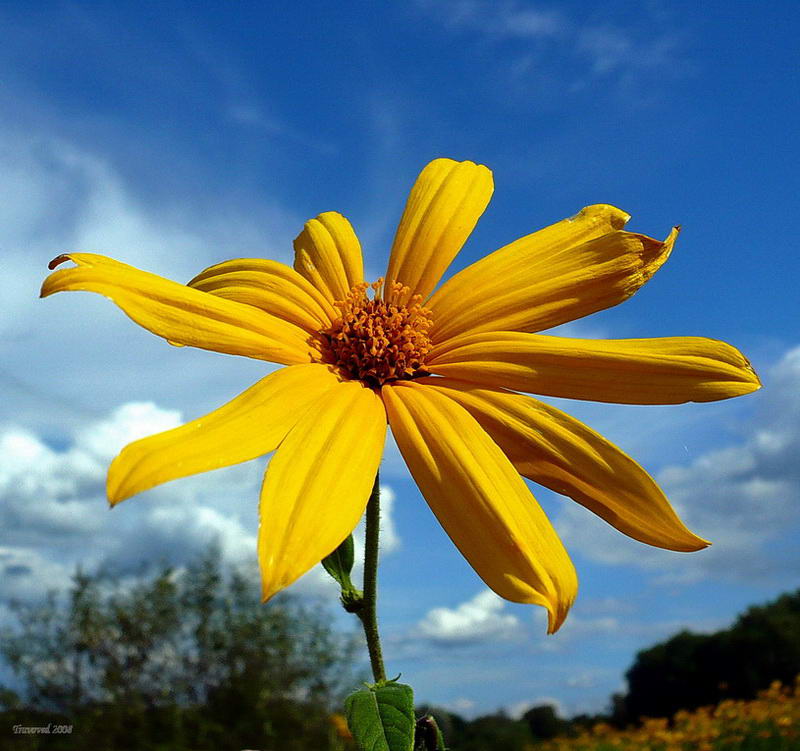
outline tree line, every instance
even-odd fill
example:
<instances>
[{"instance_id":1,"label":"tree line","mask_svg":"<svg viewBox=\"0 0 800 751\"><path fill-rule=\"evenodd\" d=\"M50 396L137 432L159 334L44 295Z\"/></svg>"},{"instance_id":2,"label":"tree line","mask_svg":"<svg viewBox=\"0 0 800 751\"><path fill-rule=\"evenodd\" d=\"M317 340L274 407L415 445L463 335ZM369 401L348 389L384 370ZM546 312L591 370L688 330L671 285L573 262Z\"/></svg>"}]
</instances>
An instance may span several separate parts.
<instances>
[{"instance_id":1,"label":"tree line","mask_svg":"<svg viewBox=\"0 0 800 751\"><path fill-rule=\"evenodd\" d=\"M244 749L303 751L329 748L332 741L330 711L359 680L352 672L354 640L331 629L329 613L285 595L264 608L255 584L241 573L221 570L219 554L215 550L181 572L167 565L129 580L103 573L91 574L77 571L67 597L50 594L44 603L12 606L16 622L0 631L0 654L17 678L16 686L0 688L1 747L63 749L165 750ZM34 727L51 725L51 734L19 734L13 726ZM68 726L69 732L52 733L55 726Z\"/></svg>"},{"instance_id":2,"label":"tree line","mask_svg":"<svg viewBox=\"0 0 800 751\"><path fill-rule=\"evenodd\" d=\"M800 590L783 595L766 605L752 607L738 617L731 627L711 634L699 634L685 630L665 641L638 653L634 663L626 674L628 693L614 699L613 718L618 725L628 723L643 717L669 717L680 709L691 709L717 703L725 698L751 699L775 680L791 684L800 672Z\"/></svg>"},{"instance_id":3,"label":"tree line","mask_svg":"<svg viewBox=\"0 0 800 751\"><path fill-rule=\"evenodd\" d=\"M752 607L738 617L731 627L711 634L699 634L685 630L660 643L639 652L626 674L628 689L626 693L613 695L605 712L594 715L579 715L569 719L560 718L552 705L533 706L519 721L500 713L467 721L443 709L429 708L442 726L453 749L461 751L521 751L529 744L559 736L575 734L600 722L621 728L636 724L644 717L670 717L681 709L689 710L716 704L725 699L752 699L776 680L790 686L800 671L800 590L783 595L765 605Z\"/></svg>"},{"instance_id":4,"label":"tree line","mask_svg":"<svg viewBox=\"0 0 800 751\"><path fill-rule=\"evenodd\" d=\"M367 677L353 672L355 638L333 630L329 612L284 594L264 608L252 578L235 571L223 571L217 551L213 551L182 571L166 565L137 577L119 578L106 573L77 572L67 595L52 594L41 604L13 605L14 623L0 629L0 656L17 677L14 686L0 686L0 748L182 751L255 748L265 751L339 750L345 747L330 719L348 693ZM678 710L714 704L726 698L750 699L776 679L789 684L800 671L800 590L744 612L731 627L709 635L685 631L638 653L627 674L628 692L612 697L606 713L561 719L551 705L534 706L519 721L499 713L468 720L439 708L419 706L417 715L432 712L454 751L519 751L538 741L572 733L602 720L622 728L644 717L669 717ZM47 726L69 726L70 732L46 735L10 735L14 726Z\"/></svg>"}]
</instances>

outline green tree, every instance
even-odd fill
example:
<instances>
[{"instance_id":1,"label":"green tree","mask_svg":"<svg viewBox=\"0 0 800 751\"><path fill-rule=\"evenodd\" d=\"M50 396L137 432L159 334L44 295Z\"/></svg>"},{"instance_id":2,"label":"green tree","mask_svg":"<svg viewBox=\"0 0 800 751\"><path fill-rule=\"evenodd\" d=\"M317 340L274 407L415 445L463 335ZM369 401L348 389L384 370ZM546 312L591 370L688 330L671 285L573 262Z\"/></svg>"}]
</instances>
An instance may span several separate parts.
<instances>
[{"instance_id":1,"label":"green tree","mask_svg":"<svg viewBox=\"0 0 800 751\"><path fill-rule=\"evenodd\" d=\"M21 702L6 701L5 723L34 725L37 718L74 725L73 735L46 739L48 748L181 749L257 748L289 751L328 747L328 713L356 682L350 670L353 641L332 631L326 613L285 595L265 606L260 603L257 584L237 571L223 572L216 550L182 571L165 566L129 581L103 572L93 575L78 570L66 598L52 594L37 606L15 604L16 626L0 634L0 653L24 685ZM19 748L37 748L42 739L30 737Z\"/></svg>"},{"instance_id":2,"label":"green tree","mask_svg":"<svg viewBox=\"0 0 800 751\"><path fill-rule=\"evenodd\" d=\"M545 740L553 738L560 734L565 728L565 722L557 716L557 712L554 706L547 704L534 706L524 714L522 719L526 722L533 738L539 740Z\"/></svg>"},{"instance_id":3,"label":"green tree","mask_svg":"<svg viewBox=\"0 0 800 751\"><path fill-rule=\"evenodd\" d=\"M630 722L642 716L669 716L678 710L713 704L725 698L752 698L774 680L791 683L800 672L800 589L763 606L751 607L728 629L707 635L696 634L685 631L638 654L634 663L626 674L629 688L625 701L625 717Z\"/></svg>"},{"instance_id":4,"label":"green tree","mask_svg":"<svg viewBox=\"0 0 800 751\"><path fill-rule=\"evenodd\" d=\"M512 719L502 713L478 717L465 725L462 733L452 740L446 739L456 751L524 751L526 745L533 741L526 723Z\"/></svg>"}]
</instances>

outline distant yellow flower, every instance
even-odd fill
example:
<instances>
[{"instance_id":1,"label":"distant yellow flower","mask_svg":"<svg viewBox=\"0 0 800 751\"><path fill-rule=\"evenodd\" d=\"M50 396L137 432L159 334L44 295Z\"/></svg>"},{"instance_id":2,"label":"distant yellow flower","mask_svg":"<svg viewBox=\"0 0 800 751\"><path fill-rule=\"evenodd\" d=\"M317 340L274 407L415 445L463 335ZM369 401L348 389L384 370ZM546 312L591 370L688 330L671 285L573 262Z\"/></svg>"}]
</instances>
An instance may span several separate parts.
<instances>
[{"instance_id":1,"label":"distant yellow flower","mask_svg":"<svg viewBox=\"0 0 800 751\"><path fill-rule=\"evenodd\" d=\"M339 739L348 741L354 739L349 729L346 718L343 715L336 713L329 715L329 723Z\"/></svg>"},{"instance_id":2,"label":"distant yellow flower","mask_svg":"<svg viewBox=\"0 0 800 751\"><path fill-rule=\"evenodd\" d=\"M295 242L294 268L264 259L237 259L209 267L185 286L96 254L71 253L54 259L51 268L69 259L77 266L54 272L43 282L42 297L62 290L90 290L111 298L131 319L170 342L285 364L218 410L180 427L129 444L111 464L106 488L111 505L172 479L238 463L276 450L262 485L258 552L265 600L290 584L338 546L362 516L383 450L387 420L415 481L449 536L486 584L504 599L547 607L551 633L561 625L577 592L577 575L558 537L520 475L574 499L632 538L663 548L690 552L708 545L684 526L650 476L621 450L563 412L517 392L630 404L666 404L723 399L754 391L760 384L748 361L730 344L698 337L607 340L569 339L535 333L618 304L636 292L667 259L677 235L676 227L664 242L621 230L630 216L610 205L596 205L499 249L436 287L489 202L494 187L491 172L482 165L439 158L424 168L412 189L394 241L385 280L366 285L359 242L347 218L329 211L309 221Z\"/></svg>"}]
</instances>

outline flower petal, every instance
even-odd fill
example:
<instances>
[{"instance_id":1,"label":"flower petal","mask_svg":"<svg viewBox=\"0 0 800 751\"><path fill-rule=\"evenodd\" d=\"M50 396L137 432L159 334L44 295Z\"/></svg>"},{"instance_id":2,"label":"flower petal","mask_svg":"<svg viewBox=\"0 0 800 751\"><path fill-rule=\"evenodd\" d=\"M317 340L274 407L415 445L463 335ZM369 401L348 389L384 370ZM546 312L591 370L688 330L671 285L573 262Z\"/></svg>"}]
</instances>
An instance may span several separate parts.
<instances>
[{"instance_id":1,"label":"flower petal","mask_svg":"<svg viewBox=\"0 0 800 751\"><path fill-rule=\"evenodd\" d=\"M419 384L443 393L468 410L506 455L521 474L553 491L569 496L630 537L653 546L679 551L694 551L706 547L709 543L688 530L675 513L661 490L644 469L618 448L582 423L557 409L530 397L501 390L484 388L450 378L430 377L418 380Z\"/></svg>"},{"instance_id":2,"label":"flower petal","mask_svg":"<svg viewBox=\"0 0 800 751\"><path fill-rule=\"evenodd\" d=\"M584 208L578 215L520 239L480 260L453 276L433 296L427 305L432 309L436 323L433 333L434 342L439 342L461 334L492 330L534 332L549 328L613 306L632 296L668 258L678 234L676 227L663 243L643 235L620 231L629 215L611 206L601 205Z\"/></svg>"},{"instance_id":3,"label":"flower petal","mask_svg":"<svg viewBox=\"0 0 800 751\"><path fill-rule=\"evenodd\" d=\"M271 260L254 258L232 260L209 267L189 282L188 286L223 298L250 305L296 325L312 334L330 326L337 312L323 294L306 279L291 267Z\"/></svg>"},{"instance_id":4,"label":"flower petal","mask_svg":"<svg viewBox=\"0 0 800 751\"><path fill-rule=\"evenodd\" d=\"M267 376L217 410L179 427L134 442L125 447L112 463L108 472L107 493L112 506L133 495L171 480L243 462L275 450L309 405L341 381L327 365L307 364L283 368Z\"/></svg>"},{"instance_id":5,"label":"flower petal","mask_svg":"<svg viewBox=\"0 0 800 751\"><path fill-rule=\"evenodd\" d=\"M309 281L331 302L344 299L353 286L363 281L363 261L360 243L349 221L338 212L325 212L308 221L294 243L295 254L294 269Z\"/></svg>"},{"instance_id":6,"label":"flower petal","mask_svg":"<svg viewBox=\"0 0 800 751\"><path fill-rule=\"evenodd\" d=\"M760 381L747 360L738 350L725 342L699 337L672 337L645 339L589 340L510 332L484 332L451 339L436 347L426 362L426 369L433 373L455 377L475 383L558 397L631 404L670 404L719 400L752 392L760 388Z\"/></svg>"},{"instance_id":7,"label":"flower petal","mask_svg":"<svg viewBox=\"0 0 800 751\"><path fill-rule=\"evenodd\" d=\"M96 292L110 298L135 322L174 345L187 345L228 354L242 355L283 364L296 364L311 361L313 357L306 332L296 326L249 306L202 292L100 255L70 252L51 261L50 269L67 260L73 261L77 266L57 271L45 278L41 292L42 298L59 291L80 290Z\"/></svg>"},{"instance_id":8,"label":"flower petal","mask_svg":"<svg viewBox=\"0 0 800 751\"><path fill-rule=\"evenodd\" d=\"M262 580L262 593L265 600L289 585L335 549L352 531L365 509L381 457L386 431L386 414L379 395L357 381L347 381L338 384L314 404L297 423L280 446L268 467L261 493L258 549Z\"/></svg>"},{"instance_id":9,"label":"flower petal","mask_svg":"<svg viewBox=\"0 0 800 751\"><path fill-rule=\"evenodd\" d=\"M410 288L406 295L395 295L388 291L385 298L398 303L406 303L415 293L427 298L469 236L489 202L493 191L492 173L487 167L469 161L458 162L448 159L435 159L423 169L411 191L394 240L386 277L387 290L394 281Z\"/></svg>"},{"instance_id":10,"label":"flower petal","mask_svg":"<svg viewBox=\"0 0 800 751\"><path fill-rule=\"evenodd\" d=\"M437 391L413 381L400 381L382 389L390 424L400 450L416 482L431 508L455 544L486 584L499 595L511 601L542 605L549 611L549 633L557 630L565 618L577 591L577 576L568 555L549 521L508 459L467 410Z\"/></svg>"}]
</instances>

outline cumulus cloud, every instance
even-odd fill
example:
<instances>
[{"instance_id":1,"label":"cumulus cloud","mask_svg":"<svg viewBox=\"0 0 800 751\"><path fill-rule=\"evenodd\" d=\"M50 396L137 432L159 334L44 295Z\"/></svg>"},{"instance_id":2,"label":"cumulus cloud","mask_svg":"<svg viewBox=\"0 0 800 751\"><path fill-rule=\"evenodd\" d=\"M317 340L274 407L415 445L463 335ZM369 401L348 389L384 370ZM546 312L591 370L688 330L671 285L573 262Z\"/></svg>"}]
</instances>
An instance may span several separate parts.
<instances>
[{"instance_id":1,"label":"cumulus cloud","mask_svg":"<svg viewBox=\"0 0 800 751\"><path fill-rule=\"evenodd\" d=\"M182 420L179 411L162 409L151 403L126 403L104 418L79 425L61 447L53 446L33 431L12 424L0 428L0 525L4 530L4 540L0 550L0 571L4 572L0 586L0 599L11 597L34 599L49 589L65 587L77 563L90 567L107 562L122 575L137 570L142 563L168 562L181 566L216 544L225 562L249 568L256 577L257 500L265 463L263 459L165 484L130 500L109 512L105 498L105 478L109 462L127 442L177 426ZM401 545L392 514L394 492L388 485L381 492L384 553L391 553ZM293 588L300 593L336 596L336 587L319 565ZM363 551L363 533L356 531L357 546Z\"/></svg>"},{"instance_id":2,"label":"cumulus cloud","mask_svg":"<svg viewBox=\"0 0 800 751\"><path fill-rule=\"evenodd\" d=\"M521 624L516 616L503 612L506 602L489 589L481 592L471 599L453 608L439 607L430 610L417 625L416 630L419 636L435 643L446 645L460 645L487 641L508 640L518 636Z\"/></svg>"},{"instance_id":3,"label":"cumulus cloud","mask_svg":"<svg viewBox=\"0 0 800 751\"><path fill-rule=\"evenodd\" d=\"M656 477L679 513L690 527L714 543L709 549L688 555L665 552L633 542L595 519L577 504L565 505L555 524L569 545L596 562L612 565L624 565L660 572L659 580L666 583L699 581L707 577L745 582L794 581L800 564L796 548L788 543L800 530L800 476L797 459L800 447L800 347L788 352L764 377L765 389L754 398L760 401L758 410L743 431L748 437L736 444L703 453L690 462L666 467Z\"/></svg>"},{"instance_id":4,"label":"cumulus cloud","mask_svg":"<svg viewBox=\"0 0 800 751\"><path fill-rule=\"evenodd\" d=\"M29 430L11 424L0 430L0 525L4 530L4 544L0 551L3 565L16 573L4 579L2 594L17 596L33 595L49 588L63 586L72 572L72 563L82 559L94 562L108 549L110 540L102 541L102 532L110 525L104 495L105 473L108 461L125 443L147 434L174 427L181 417L177 412L162 410L151 404L134 403L121 406L107 418L79 430L63 450L55 449Z\"/></svg>"},{"instance_id":5,"label":"cumulus cloud","mask_svg":"<svg viewBox=\"0 0 800 751\"><path fill-rule=\"evenodd\" d=\"M103 523L91 507L103 494L107 462L129 441L176 426L180 420L179 412L158 409L153 403L131 403L118 408L107 418L78 431L67 450L57 451L30 431L11 425L0 432L0 496L4 501L0 515L3 528L10 534L26 539L35 539L39 535L79 535L98 530Z\"/></svg>"}]
</instances>

